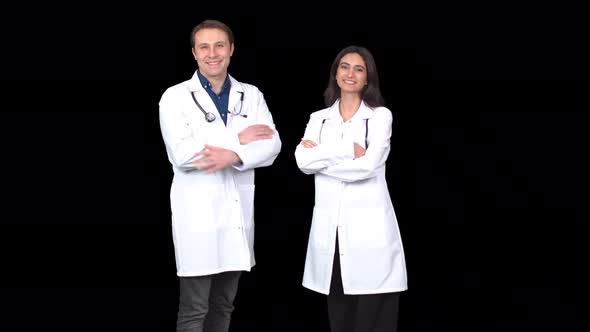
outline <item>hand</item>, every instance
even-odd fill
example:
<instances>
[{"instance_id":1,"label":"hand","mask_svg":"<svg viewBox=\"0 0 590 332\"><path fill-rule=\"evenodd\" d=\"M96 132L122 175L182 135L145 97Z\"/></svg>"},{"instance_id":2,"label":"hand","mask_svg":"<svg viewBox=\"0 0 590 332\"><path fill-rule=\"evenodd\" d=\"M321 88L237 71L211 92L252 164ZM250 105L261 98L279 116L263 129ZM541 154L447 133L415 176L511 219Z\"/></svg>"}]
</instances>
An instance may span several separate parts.
<instances>
[{"instance_id":1,"label":"hand","mask_svg":"<svg viewBox=\"0 0 590 332\"><path fill-rule=\"evenodd\" d=\"M360 146L359 144L355 143L354 144L354 159L360 158L361 157L365 155L366 149Z\"/></svg>"},{"instance_id":2,"label":"hand","mask_svg":"<svg viewBox=\"0 0 590 332\"><path fill-rule=\"evenodd\" d=\"M244 145L250 143L254 141L266 139L271 139L274 133L272 129L267 125L259 124L249 126L243 130L238 134L240 144Z\"/></svg>"},{"instance_id":3,"label":"hand","mask_svg":"<svg viewBox=\"0 0 590 332\"><path fill-rule=\"evenodd\" d=\"M300 144L302 144L304 148L311 148L317 146L317 145L314 141L310 140L306 140L302 139Z\"/></svg>"},{"instance_id":4,"label":"hand","mask_svg":"<svg viewBox=\"0 0 590 332\"><path fill-rule=\"evenodd\" d=\"M193 162L194 167L199 170L204 171L205 174L209 174L229 167L237 163L241 162L240 158L234 151L219 147L208 145L206 144L203 150L195 154L195 157L200 156L203 157Z\"/></svg>"}]
</instances>

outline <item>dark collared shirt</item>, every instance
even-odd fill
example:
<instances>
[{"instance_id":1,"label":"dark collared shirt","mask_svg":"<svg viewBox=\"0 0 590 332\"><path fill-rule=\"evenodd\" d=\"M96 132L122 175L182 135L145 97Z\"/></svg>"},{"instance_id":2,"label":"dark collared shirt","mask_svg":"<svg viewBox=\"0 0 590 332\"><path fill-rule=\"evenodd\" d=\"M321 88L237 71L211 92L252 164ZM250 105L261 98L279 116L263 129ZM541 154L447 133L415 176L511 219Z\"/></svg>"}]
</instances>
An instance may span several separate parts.
<instances>
[{"instance_id":1,"label":"dark collared shirt","mask_svg":"<svg viewBox=\"0 0 590 332\"><path fill-rule=\"evenodd\" d=\"M211 98L215 105L225 125L227 122L227 118L229 98L229 94L231 86L231 82L228 75L218 95L212 90L212 86L210 82L197 70L198 77L203 87L207 92Z\"/></svg>"}]
</instances>

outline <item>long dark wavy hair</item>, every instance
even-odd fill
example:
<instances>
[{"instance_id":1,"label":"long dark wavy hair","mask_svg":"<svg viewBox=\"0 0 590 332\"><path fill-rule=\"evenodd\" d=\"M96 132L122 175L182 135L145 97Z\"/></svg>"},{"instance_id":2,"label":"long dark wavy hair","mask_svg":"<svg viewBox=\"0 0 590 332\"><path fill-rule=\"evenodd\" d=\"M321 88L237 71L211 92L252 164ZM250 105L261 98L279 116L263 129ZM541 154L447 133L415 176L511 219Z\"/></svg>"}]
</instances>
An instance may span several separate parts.
<instances>
[{"instance_id":1,"label":"long dark wavy hair","mask_svg":"<svg viewBox=\"0 0 590 332\"><path fill-rule=\"evenodd\" d=\"M346 47L340 51L334 60L331 66L329 81L327 87L324 92L324 99L326 107L330 107L340 96L340 92L341 92L336 80L336 73L342 58L349 53L356 53L360 55L366 64L367 70L367 84L361 92L361 97L364 102L371 107L385 106L385 101L381 94L379 83L379 79L376 64L372 55L369 50L364 47L352 45Z\"/></svg>"}]
</instances>

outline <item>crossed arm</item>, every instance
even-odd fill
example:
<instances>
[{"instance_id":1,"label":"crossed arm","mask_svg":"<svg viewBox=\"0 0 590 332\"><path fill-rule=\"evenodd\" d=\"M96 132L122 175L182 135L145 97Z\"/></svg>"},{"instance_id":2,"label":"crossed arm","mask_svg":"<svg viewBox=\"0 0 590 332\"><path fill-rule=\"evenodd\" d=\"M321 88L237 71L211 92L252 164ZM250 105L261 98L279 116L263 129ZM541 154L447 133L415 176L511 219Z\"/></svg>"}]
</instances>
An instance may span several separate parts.
<instances>
[{"instance_id":1,"label":"crossed arm","mask_svg":"<svg viewBox=\"0 0 590 332\"><path fill-rule=\"evenodd\" d=\"M303 139L296 149L295 154L297 164L301 171L307 174L321 174L337 178L345 182L352 182L370 178L376 175L379 170L384 166L390 150L390 141L392 125L392 116L390 111L384 108L376 109L369 123L369 145L366 149L349 139L330 141L317 144L314 138L318 138L321 127L321 119L312 117L307 126Z\"/></svg>"},{"instance_id":2,"label":"crossed arm","mask_svg":"<svg viewBox=\"0 0 590 332\"><path fill-rule=\"evenodd\" d=\"M192 162L195 168L202 171L206 174L212 173L232 166L232 165L241 163L242 161L237 153L232 150L207 144L205 144L203 149L195 154L195 157L201 157ZM256 124L248 127L241 131L238 135L240 144L243 145L260 140L271 139L274 134L273 130L267 125L261 124Z\"/></svg>"}]
</instances>

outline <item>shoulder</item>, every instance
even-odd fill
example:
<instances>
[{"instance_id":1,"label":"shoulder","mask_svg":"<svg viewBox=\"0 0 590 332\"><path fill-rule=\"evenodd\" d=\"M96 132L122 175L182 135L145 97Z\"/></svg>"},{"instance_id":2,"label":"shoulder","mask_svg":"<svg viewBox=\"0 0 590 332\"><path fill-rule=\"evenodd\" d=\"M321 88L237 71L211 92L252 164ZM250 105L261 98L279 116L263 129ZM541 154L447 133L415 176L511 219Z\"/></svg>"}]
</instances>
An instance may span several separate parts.
<instances>
[{"instance_id":1,"label":"shoulder","mask_svg":"<svg viewBox=\"0 0 590 332\"><path fill-rule=\"evenodd\" d=\"M329 112L330 108L325 108L314 112L310 114L310 118L311 120L324 119L328 117Z\"/></svg>"},{"instance_id":2,"label":"shoulder","mask_svg":"<svg viewBox=\"0 0 590 332\"><path fill-rule=\"evenodd\" d=\"M172 98L176 98L181 95L186 93L188 90L188 84L189 80L182 82L169 87L162 94L160 102L162 102L168 100Z\"/></svg>"},{"instance_id":3,"label":"shoulder","mask_svg":"<svg viewBox=\"0 0 590 332\"><path fill-rule=\"evenodd\" d=\"M239 85L245 90L249 92L259 92L260 90L258 87L252 84L248 83L238 82Z\"/></svg>"},{"instance_id":4,"label":"shoulder","mask_svg":"<svg viewBox=\"0 0 590 332\"><path fill-rule=\"evenodd\" d=\"M392 120L392 112L387 107L382 106L378 107L372 108L373 112L373 118L390 121Z\"/></svg>"},{"instance_id":5,"label":"shoulder","mask_svg":"<svg viewBox=\"0 0 590 332\"><path fill-rule=\"evenodd\" d=\"M238 90L244 91L245 95L246 94L262 95L262 93L258 87L252 84L239 81L230 75L229 75L232 86L233 89L234 87Z\"/></svg>"}]
</instances>

